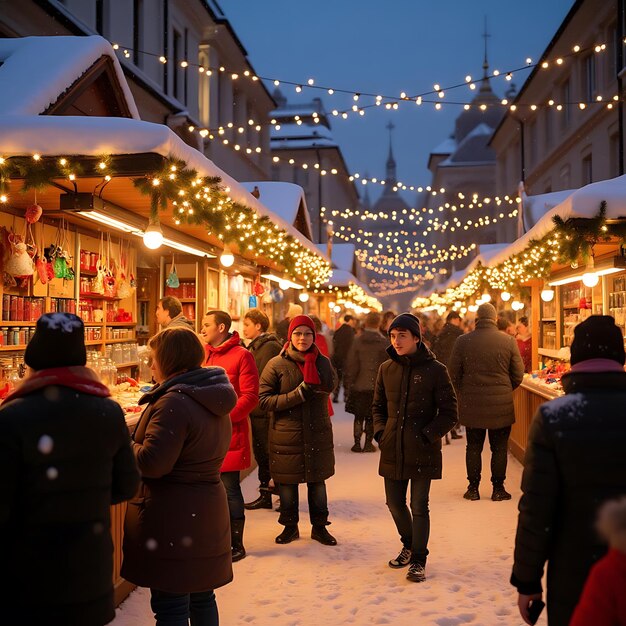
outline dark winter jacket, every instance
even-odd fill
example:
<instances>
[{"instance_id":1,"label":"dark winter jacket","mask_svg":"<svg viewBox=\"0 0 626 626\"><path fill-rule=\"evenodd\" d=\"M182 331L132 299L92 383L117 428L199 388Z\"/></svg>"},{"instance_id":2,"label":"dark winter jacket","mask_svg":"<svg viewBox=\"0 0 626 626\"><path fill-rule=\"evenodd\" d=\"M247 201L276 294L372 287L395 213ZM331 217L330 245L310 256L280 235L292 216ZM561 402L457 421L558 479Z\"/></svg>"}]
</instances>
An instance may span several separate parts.
<instances>
[{"instance_id":1,"label":"dark winter jacket","mask_svg":"<svg viewBox=\"0 0 626 626\"><path fill-rule=\"evenodd\" d=\"M110 505L132 498L137 488L139 479L122 408L110 398L98 397L60 386L50 386L3 404L0 413L0 594L3 606L0 621L4 624L43 624L57 626L97 626L108 623L115 618L113 596L113 548L110 530Z\"/></svg>"},{"instance_id":2,"label":"dark winter jacket","mask_svg":"<svg viewBox=\"0 0 626 626\"><path fill-rule=\"evenodd\" d=\"M283 346L275 335L270 333L265 333L254 339L247 347L254 358L259 376L259 379L268 362L273 358L279 354ZM250 412L250 418L267 418L267 414L260 409L258 405Z\"/></svg>"},{"instance_id":3,"label":"dark winter jacket","mask_svg":"<svg viewBox=\"0 0 626 626\"><path fill-rule=\"evenodd\" d=\"M446 323L439 334L435 337L431 348L437 359L439 361L448 367L450 362L450 358L456 339L460 336L464 334L461 328L450 323Z\"/></svg>"},{"instance_id":4,"label":"dark winter jacket","mask_svg":"<svg viewBox=\"0 0 626 626\"><path fill-rule=\"evenodd\" d=\"M259 396L259 407L270 414L269 442L270 470L273 479L278 483L295 484L303 482L321 482L334 474L334 457L333 432L328 410L329 406L328 398L336 383L336 375L328 358L318 354L316 365L321 382L319 392L305 402L297 388L303 381L303 375L297 363L290 357L288 349L284 349L280 355L270 360L261 377Z\"/></svg>"},{"instance_id":5,"label":"dark winter jacket","mask_svg":"<svg viewBox=\"0 0 626 626\"><path fill-rule=\"evenodd\" d=\"M214 589L232 581L230 523L226 493L220 478L220 470L231 440L231 425L228 413L235 407L237 396L223 369L218 367L192 369L155 387L139 401L147 404L133 434L134 450L142 477L142 484L138 495L129 503L125 519L122 576L135 584L173 593L185 593Z\"/></svg>"},{"instance_id":6,"label":"dark winter jacket","mask_svg":"<svg viewBox=\"0 0 626 626\"><path fill-rule=\"evenodd\" d=\"M497 330L496 322L488 319L478 319L475 330L458 338L455 342L450 359L449 372L459 400L459 415L460 423L468 427L486 429L499 429L512 425L515 421L512 391L523 381L524 368L515 339Z\"/></svg>"},{"instance_id":7,"label":"dark winter jacket","mask_svg":"<svg viewBox=\"0 0 626 626\"><path fill-rule=\"evenodd\" d=\"M216 347L206 345L207 358L206 365L218 366L225 369L238 397L237 403L230 413L232 425L232 437L230 447L223 464L222 471L227 472L243 470L249 468L251 463L250 428L248 419L251 411L257 406L258 398L259 375L252 355L247 349L241 346L240 338L237 332L233 332L226 341Z\"/></svg>"},{"instance_id":8,"label":"dark winter jacket","mask_svg":"<svg viewBox=\"0 0 626 626\"><path fill-rule=\"evenodd\" d=\"M170 328L181 327L190 329L195 331L194 323L183 315L181 312L180 314L171 319L171 320L168 324L163 327L166 328Z\"/></svg>"},{"instance_id":9,"label":"dark winter jacket","mask_svg":"<svg viewBox=\"0 0 626 626\"><path fill-rule=\"evenodd\" d=\"M279 322L276 326L275 330L275 334L282 346L287 340L288 331L290 323L290 318L285 318Z\"/></svg>"},{"instance_id":10,"label":"dark winter jacket","mask_svg":"<svg viewBox=\"0 0 626 626\"><path fill-rule=\"evenodd\" d=\"M618 372L599 373L571 373L563 376L562 381L566 395L546 403L539 408L531 425L525 459L514 560L512 582L520 592L529 594L541 591L541 581L545 562L548 561L548 619L550 626L567 626L591 566L606 553L606 546L602 545L594 528L594 521L599 507L604 501L626 494L626 414L626 373Z\"/></svg>"},{"instance_id":11,"label":"dark winter jacket","mask_svg":"<svg viewBox=\"0 0 626 626\"><path fill-rule=\"evenodd\" d=\"M391 345L387 350L390 359L384 362L379 369L372 411L374 420L374 435L379 444L381 453L379 473L382 477L400 480L422 477L439 479L442 475L441 437L451 430L458 419L456 397L445 366L437 361L427 347L420 341L417 351L409 356L399 356Z\"/></svg>"},{"instance_id":12,"label":"dark winter jacket","mask_svg":"<svg viewBox=\"0 0 626 626\"><path fill-rule=\"evenodd\" d=\"M333 339L333 362L338 369L343 369L347 360L351 348L355 337L355 331L348 323L344 323L334 332Z\"/></svg>"},{"instance_id":13,"label":"dark winter jacket","mask_svg":"<svg viewBox=\"0 0 626 626\"><path fill-rule=\"evenodd\" d=\"M379 368L382 363L388 359L387 348L389 344L387 340L381 336L378 330L366 330L360 336L355 338L344 369L344 385L349 395L350 391L374 391Z\"/></svg>"}]
</instances>

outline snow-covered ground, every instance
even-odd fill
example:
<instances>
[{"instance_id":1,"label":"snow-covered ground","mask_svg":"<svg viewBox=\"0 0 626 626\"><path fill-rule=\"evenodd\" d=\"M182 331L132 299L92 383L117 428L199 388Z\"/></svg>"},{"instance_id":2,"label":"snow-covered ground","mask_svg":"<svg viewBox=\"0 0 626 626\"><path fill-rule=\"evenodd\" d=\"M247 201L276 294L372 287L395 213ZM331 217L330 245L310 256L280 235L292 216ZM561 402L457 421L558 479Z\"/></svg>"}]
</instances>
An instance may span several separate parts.
<instances>
[{"instance_id":1,"label":"snow-covered ground","mask_svg":"<svg viewBox=\"0 0 626 626\"><path fill-rule=\"evenodd\" d=\"M247 512L245 544L249 556L234 565L235 579L231 584L216 591L221 625L295 626L391 624L425 626L517 626L523 623L517 611L515 589L509 585L522 466L510 455L507 486L514 498L507 502L492 502L489 478L489 453L484 451L481 501L470 502L461 498L466 486L464 457L465 439L454 441L444 448L444 479L433 483L431 494L431 532L426 583L416 584L405 580L406 570L391 570L386 562L397 555L401 545L385 502L383 480L378 474L378 453L352 454L352 416L343 412L343 404L338 404L334 418L336 475L327 482L332 525L328 528L338 540L338 547L326 547L310 539L305 486L300 489L301 515L299 540L287 545L277 545L273 539L283 528L277 524L277 512L265 510ZM150 626L155 623L149 607L149 590L141 589L134 592L118 611L113 626ZM258 483L255 472L243 482L245 501L254 499ZM546 624L544 613L537 624Z\"/></svg>"}]
</instances>

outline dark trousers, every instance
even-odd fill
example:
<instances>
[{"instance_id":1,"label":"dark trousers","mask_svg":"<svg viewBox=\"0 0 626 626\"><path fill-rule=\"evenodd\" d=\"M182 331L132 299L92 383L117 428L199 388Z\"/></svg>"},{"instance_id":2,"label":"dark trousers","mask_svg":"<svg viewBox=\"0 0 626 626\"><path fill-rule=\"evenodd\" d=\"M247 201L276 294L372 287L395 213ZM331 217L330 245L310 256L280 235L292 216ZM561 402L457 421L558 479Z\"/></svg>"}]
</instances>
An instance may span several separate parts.
<instances>
[{"instance_id":1,"label":"dark trousers","mask_svg":"<svg viewBox=\"0 0 626 626\"><path fill-rule=\"evenodd\" d=\"M352 390L346 407L346 411L354 413L354 423L353 430L355 442L360 442L363 432L366 437L366 442L371 442L373 438L373 424L372 407L374 395L374 391L358 391Z\"/></svg>"},{"instance_id":2,"label":"dark trousers","mask_svg":"<svg viewBox=\"0 0 626 626\"><path fill-rule=\"evenodd\" d=\"M494 429L466 428L466 464L469 484L479 485L481 479L482 461L482 452L487 431L492 455L491 460L491 482L495 485L502 485L506 477L508 441L512 427L508 426L504 428Z\"/></svg>"},{"instance_id":3,"label":"dark trousers","mask_svg":"<svg viewBox=\"0 0 626 626\"><path fill-rule=\"evenodd\" d=\"M341 388L344 377L343 373L344 367L344 363L340 362L332 361L337 375L337 382L336 386L333 391L333 398L337 399ZM344 389L345 392L345 386Z\"/></svg>"},{"instance_id":4,"label":"dark trousers","mask_svg":"<svg viewBox=\"0 0 626 626\"><path fill-rule=\"evenodd\" d=\"M252 443L254 455L258 465L258 476L261 489L268 487L270 480L268 443L269 437L269 417L251 417L252 439Z\"/></svg>"},{"instance_id":5,"label":"dark trousers","mask_svg":"<svg viewBox=\"0 0 626 626\"><path fill-rule=\"evenodd\" d=\"M308 493L309 514L311 525L326 526L329 515L325 482L321 482L307 483ZM287 484L279 483L280 509L279 523L286 526L298 524L299 518L299 501L298 484Z\"/></svg>"},{"instance_id":6,"label":"dark trousers","mask_svg":"<svg viewBox=\"0 0 626 626\"><path fill-rule=\"evenodd\" d=\"M431 478L416 478L408 480L397 480L385 478L384 482L385 486L386 502L394 521L404 547L411 549L412 553L412 559L424 566L429 552L427 548L430 530L429 503L429 494L431 482ZM410 511L406 502L407 489L410 481Z\"/></svg>"},{"instance_id":7,"label":"dark trousers","mask_svg":"<svg viewBox=\"0 0 626 626\"><path fill-rule=\"evenodd\" d=\"M240 484L240 471L233 471L231 472L222 472L220 476L226 490L230 516L230 520L240 520L245 518L244 500Z\"/></svg>"},{"instance_id":8,"label":"dark trousers","mask_svg":"<svg viewBox=\"0 0 626 626\"><path fill-rule=\"evenodd\" d=\"M151 589L151 607L156 619L156 626L189 626L190 622L192 626L218 626L219 622L218 612L215 595L212 590L187 594L177 594Z\"/></svg>"}]
</instances>

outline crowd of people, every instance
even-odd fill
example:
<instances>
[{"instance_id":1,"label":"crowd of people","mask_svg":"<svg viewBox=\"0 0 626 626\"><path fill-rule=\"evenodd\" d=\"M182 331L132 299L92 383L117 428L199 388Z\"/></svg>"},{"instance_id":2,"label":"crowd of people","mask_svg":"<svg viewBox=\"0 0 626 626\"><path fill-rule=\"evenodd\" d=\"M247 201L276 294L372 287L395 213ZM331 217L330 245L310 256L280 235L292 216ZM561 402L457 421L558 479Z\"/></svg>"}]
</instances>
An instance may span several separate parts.
<instances>
[{"instance_id":1,"label":"crowd of people","mask_svg":"<svg viewBox=\"0 0 626 626\"><path fill-rule=\"evenodd\" d=\"M241 339L227 311L207 311L197 336L174 297L160 300L155 316L163 329L149 340L153 385L140 400L144 410L129 435L121 408L85 364L84 325L76 315L58 313L42 315L24 355L29 376L0 407L0 522L3 560L2 591L8 623L96 626L114 619L109 505L128 500L124 529L122 576L131 582L149 588L157 625L216 626L219 617L214 590L233 580L233 563L247 557L244 542L246 511L273 508L272 495L279 497L276 544L286 545L300 538L298 486L306 482L312 540L333 547L339 540L329 532L330 516L326 482L335 472L332 414L341 397L354 417L354 453L379 453L378 470L384 484L386 503L399 537L399 553L387 563L391 569L407 568L406 579L417 584L425 580L430 528L429 494L432 480L443 478L442 442L465 437L468 486L462 497L472 502L481 499L482 451L487 436L491 450L491 499L496 502L512 498L505 488L508 441L514 419L513 392L531 366L527 318L515 322L484 302L472 320L452 311L443 319L407 313L369 313L361 320L347 314L334 332L293 303L273 333L264 311L252 308L244 315ZM566 396L543 404L531 425L524 471L512 578L522 619L532 625L543 605L543 568L548 564L548 617L550 626L626 625L626 454L624 344L620 330L609 316L593 316L576 327L571 348L571 371L562 378ZM259 497L246 504L240 486L241 471L250 468L253 453L258 465ZM593 527L599 512L600 535Z\"/></svg>"}]
</instances>

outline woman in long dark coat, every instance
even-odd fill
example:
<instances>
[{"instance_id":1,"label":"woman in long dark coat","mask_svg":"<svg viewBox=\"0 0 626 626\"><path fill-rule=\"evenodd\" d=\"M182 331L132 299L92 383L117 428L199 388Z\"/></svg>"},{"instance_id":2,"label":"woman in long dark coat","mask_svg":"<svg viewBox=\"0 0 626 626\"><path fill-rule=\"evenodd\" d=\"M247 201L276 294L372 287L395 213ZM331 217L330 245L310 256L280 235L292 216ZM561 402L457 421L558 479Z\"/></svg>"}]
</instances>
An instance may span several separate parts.
<instances>
[{"instance_id":1,"label":"woman in long dark coat","mask_svg":"<svg viewBox=\"0 0 626 626\"><path fill-rule=\"evenodd\" d=\"M230 522L226 493L220 477L220 468L230 445L231 431L229 412L236 404L237 396L224 370L219 367L202 368L204 348L192 330L179 327L165 330L151 339L152 373L158 384L139 401L146 406L133 435L133 448L142 479L139 495L130 502L125 520L123 577L134 583L151 589L151 604L158 624L187 625L190 616L192 623L218 625L218 611L213 590L232 581Z\"/></svg>"},{"instance_id":2,"label":"woman in long dark coat","mask_svg":"<svg viewBox=\"0 0 626 626\"><path fill-rule=\"evenodd\" d=\"M288 340L280 355L270 360L262 374L259 392L259 407L270 415L269 442L270 472L279 489L281 508L279 523L286 527L275 541L280 544L288 543L299 537L298 484L307 482L312 538L326 545L336 545L336 539L325 529L328 523L328 507L325 480L334 474L334 452L332 427L329 415L329 395L335 386L336 375L328 358L322 355L315 344L315 324L308 316L299 315L292 320L289 327Z\"/></svg>"}]
</instances>

